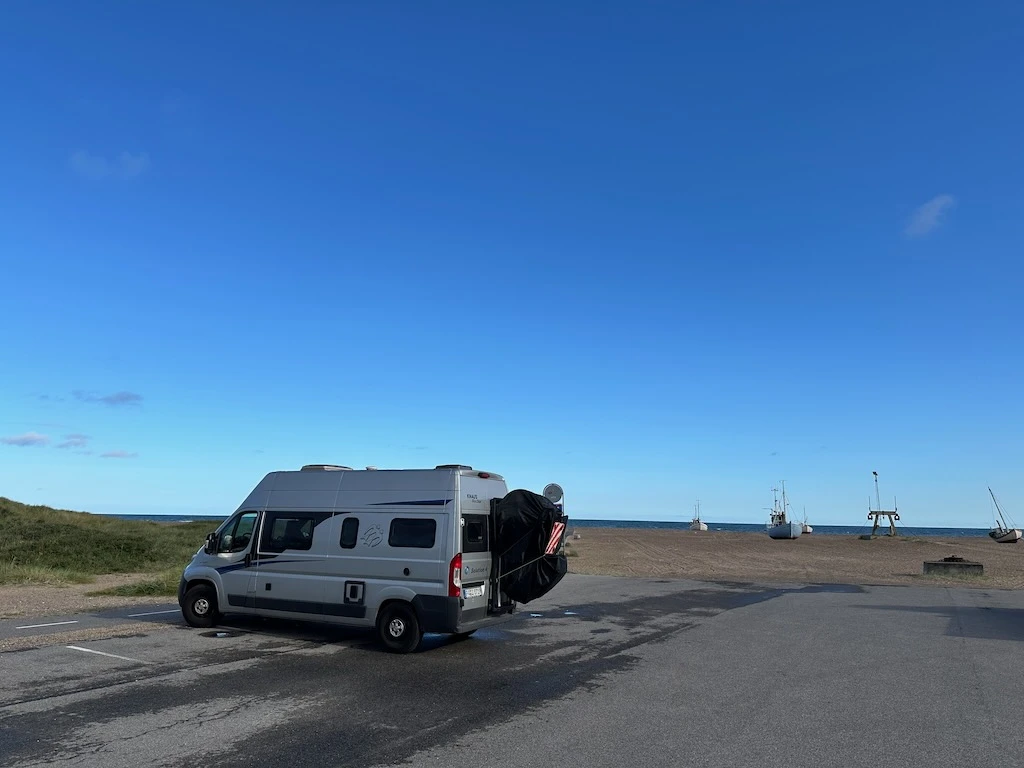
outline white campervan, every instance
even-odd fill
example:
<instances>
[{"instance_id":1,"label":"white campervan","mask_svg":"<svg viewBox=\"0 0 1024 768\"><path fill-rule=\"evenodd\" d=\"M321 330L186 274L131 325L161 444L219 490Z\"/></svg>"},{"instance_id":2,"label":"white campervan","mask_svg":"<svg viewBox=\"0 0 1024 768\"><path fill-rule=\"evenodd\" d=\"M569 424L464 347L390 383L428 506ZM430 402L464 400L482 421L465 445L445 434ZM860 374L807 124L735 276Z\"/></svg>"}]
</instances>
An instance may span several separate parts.
<instances>
[{"instance_id":1,"label":"white campervan","mask_svg":"<svg viewBox=\"0 0 1024 768\"><path fill-rule=\"evenodd\" d=\"M184 571L179 588L179 603L188 624L199 627L213 627L220 613L235 612L375 628L387 649L401 653L416 649L424 632L468 634L509 617L516 604L501 592L492 553L493 531L492 500L504 498L508 492L502 476L461 465L445 465L423 470L359 470L333 465L308 465L299 470L268 473L231 517L217 528Z\"/></svg>"}]
</instances>

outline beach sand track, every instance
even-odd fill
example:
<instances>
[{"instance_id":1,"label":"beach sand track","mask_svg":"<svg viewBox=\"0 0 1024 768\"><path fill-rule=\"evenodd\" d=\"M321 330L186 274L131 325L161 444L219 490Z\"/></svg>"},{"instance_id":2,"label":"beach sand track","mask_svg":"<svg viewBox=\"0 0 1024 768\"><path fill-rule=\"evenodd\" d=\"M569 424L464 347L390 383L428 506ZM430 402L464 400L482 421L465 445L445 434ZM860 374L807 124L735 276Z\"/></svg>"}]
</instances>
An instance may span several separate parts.
<instances>
[{"instance_id":1,"label":"beach sand track","mask_svg":"<svg viewBox=\"0 0 1024 768\"><path fill-rule=\"evenodd\" d=\"M754 533L617 528L578 528L581 539L568 541L575 555L569 559L569 569L573 573L744 582L906 585L943 584L989 588L1024 589L1024 545L999 545L986 538L884 537L864 541L855 536L806 535L794 540L771 540L766 534ZM922 562L956 555L985 564L984 577L943 579L922 575Z\"/></svg>"}]
</instances>

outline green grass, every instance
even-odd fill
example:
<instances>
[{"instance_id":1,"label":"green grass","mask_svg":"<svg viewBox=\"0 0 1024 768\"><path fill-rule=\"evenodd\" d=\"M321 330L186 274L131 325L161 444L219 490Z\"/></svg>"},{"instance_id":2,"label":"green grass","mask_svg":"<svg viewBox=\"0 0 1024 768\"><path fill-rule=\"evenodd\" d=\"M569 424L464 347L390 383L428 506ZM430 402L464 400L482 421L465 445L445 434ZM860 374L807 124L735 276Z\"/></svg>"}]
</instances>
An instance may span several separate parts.
<instances>
[{"instance_id":1,"label":"green grass","mask_svg":"<svg viewBox=\"0 0 1024 768\"><path fill-rule=\"evenodd\" d=\"M22 504L0 496L0 584L53 584L88 583L95 575L152 571L155 579L138 584L117 588L112 594L174 594L181 571L215 525L214 521L174 524L137 521ZM176 572L172 589L168 589L171 572ZM121 592L122 588L153 591Z\"/></svg>"},{"instance_id":2,"label":"green grass","mask_svg":"<svg viewBox=\"0 0 1024 768\"><path fill-rule=\"evenodd\" d=\"M67 569L42 566L17 564L9 562L0 562L0 584L51 585L62 585L72 583L88 583L93 580L91 575Z\"/></svg>"},{"instance_id":3,"label":"green grass","mask_svg":"<svg viewBox=\"0 0 1024 768\"><path fill-rule=\"evenodd\" d=\"M158 573L154 578L138 582L101 590L89 592L90 595L143 596L170 595L176 595L183 567L175 568Z\"/></svg>"}]
</instances>

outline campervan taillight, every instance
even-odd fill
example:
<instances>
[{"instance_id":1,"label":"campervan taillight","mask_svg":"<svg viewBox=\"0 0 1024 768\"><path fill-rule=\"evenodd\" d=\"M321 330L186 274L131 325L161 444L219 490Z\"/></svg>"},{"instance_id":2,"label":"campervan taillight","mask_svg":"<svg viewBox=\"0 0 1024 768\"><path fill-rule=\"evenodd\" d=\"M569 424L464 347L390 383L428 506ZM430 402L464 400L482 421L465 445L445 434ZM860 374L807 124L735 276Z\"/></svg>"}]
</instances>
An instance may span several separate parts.
<instances>
[{"instance_id":1,"label":"campervan taillight","mask_svg":"<svg viewBox=\"0 0 1024 768\"><path fill-rule=\"evenodd\" d=\"M462 554L458 553L452 558L449 568L449 597L461 597L462 583Z\"/></svg>"}]
</instances>

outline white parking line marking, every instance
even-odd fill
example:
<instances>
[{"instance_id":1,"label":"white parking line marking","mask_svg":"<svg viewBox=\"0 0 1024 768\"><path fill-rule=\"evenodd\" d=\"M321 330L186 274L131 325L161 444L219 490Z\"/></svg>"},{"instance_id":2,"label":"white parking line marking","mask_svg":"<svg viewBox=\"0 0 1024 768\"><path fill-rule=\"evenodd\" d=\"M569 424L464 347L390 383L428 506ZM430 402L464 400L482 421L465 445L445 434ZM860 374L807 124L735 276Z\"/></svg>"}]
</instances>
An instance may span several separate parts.
<instances>
[{"instance_id":1,"label":"white parking line marking","mask_svg":"<svg viewBox=\"0 0 1024 768\"><path fill-rule=\"evenodd\" d=\"M144 664L148 663L137 659L104 652L96 650L70 645L66 646L66 648L84 652L91 653L104 656Z\"/></svg>"},{"instance_id":2,"label":"white parking line marking","mask_svg":"<svg viewBox=\"0 0 1024 768\"><path fill-rule=\"evenodd\" d=\"M72 621L64 621L31 625L18 626L14 629L24 629L37 628L70 624L79 623L76 619Z\"/></svg>"},{"instance_id":3,"label":"white parking line marking","mask_svg":"<svg viewBox=\"0 0 1024 768\"><path fill-rule=\"evenodd\" d=\"M179 613L181 609L171 609L167 610L130 614L126 617L139 617L153 615L173 613Z\"/></svg>"}]
</instances>

